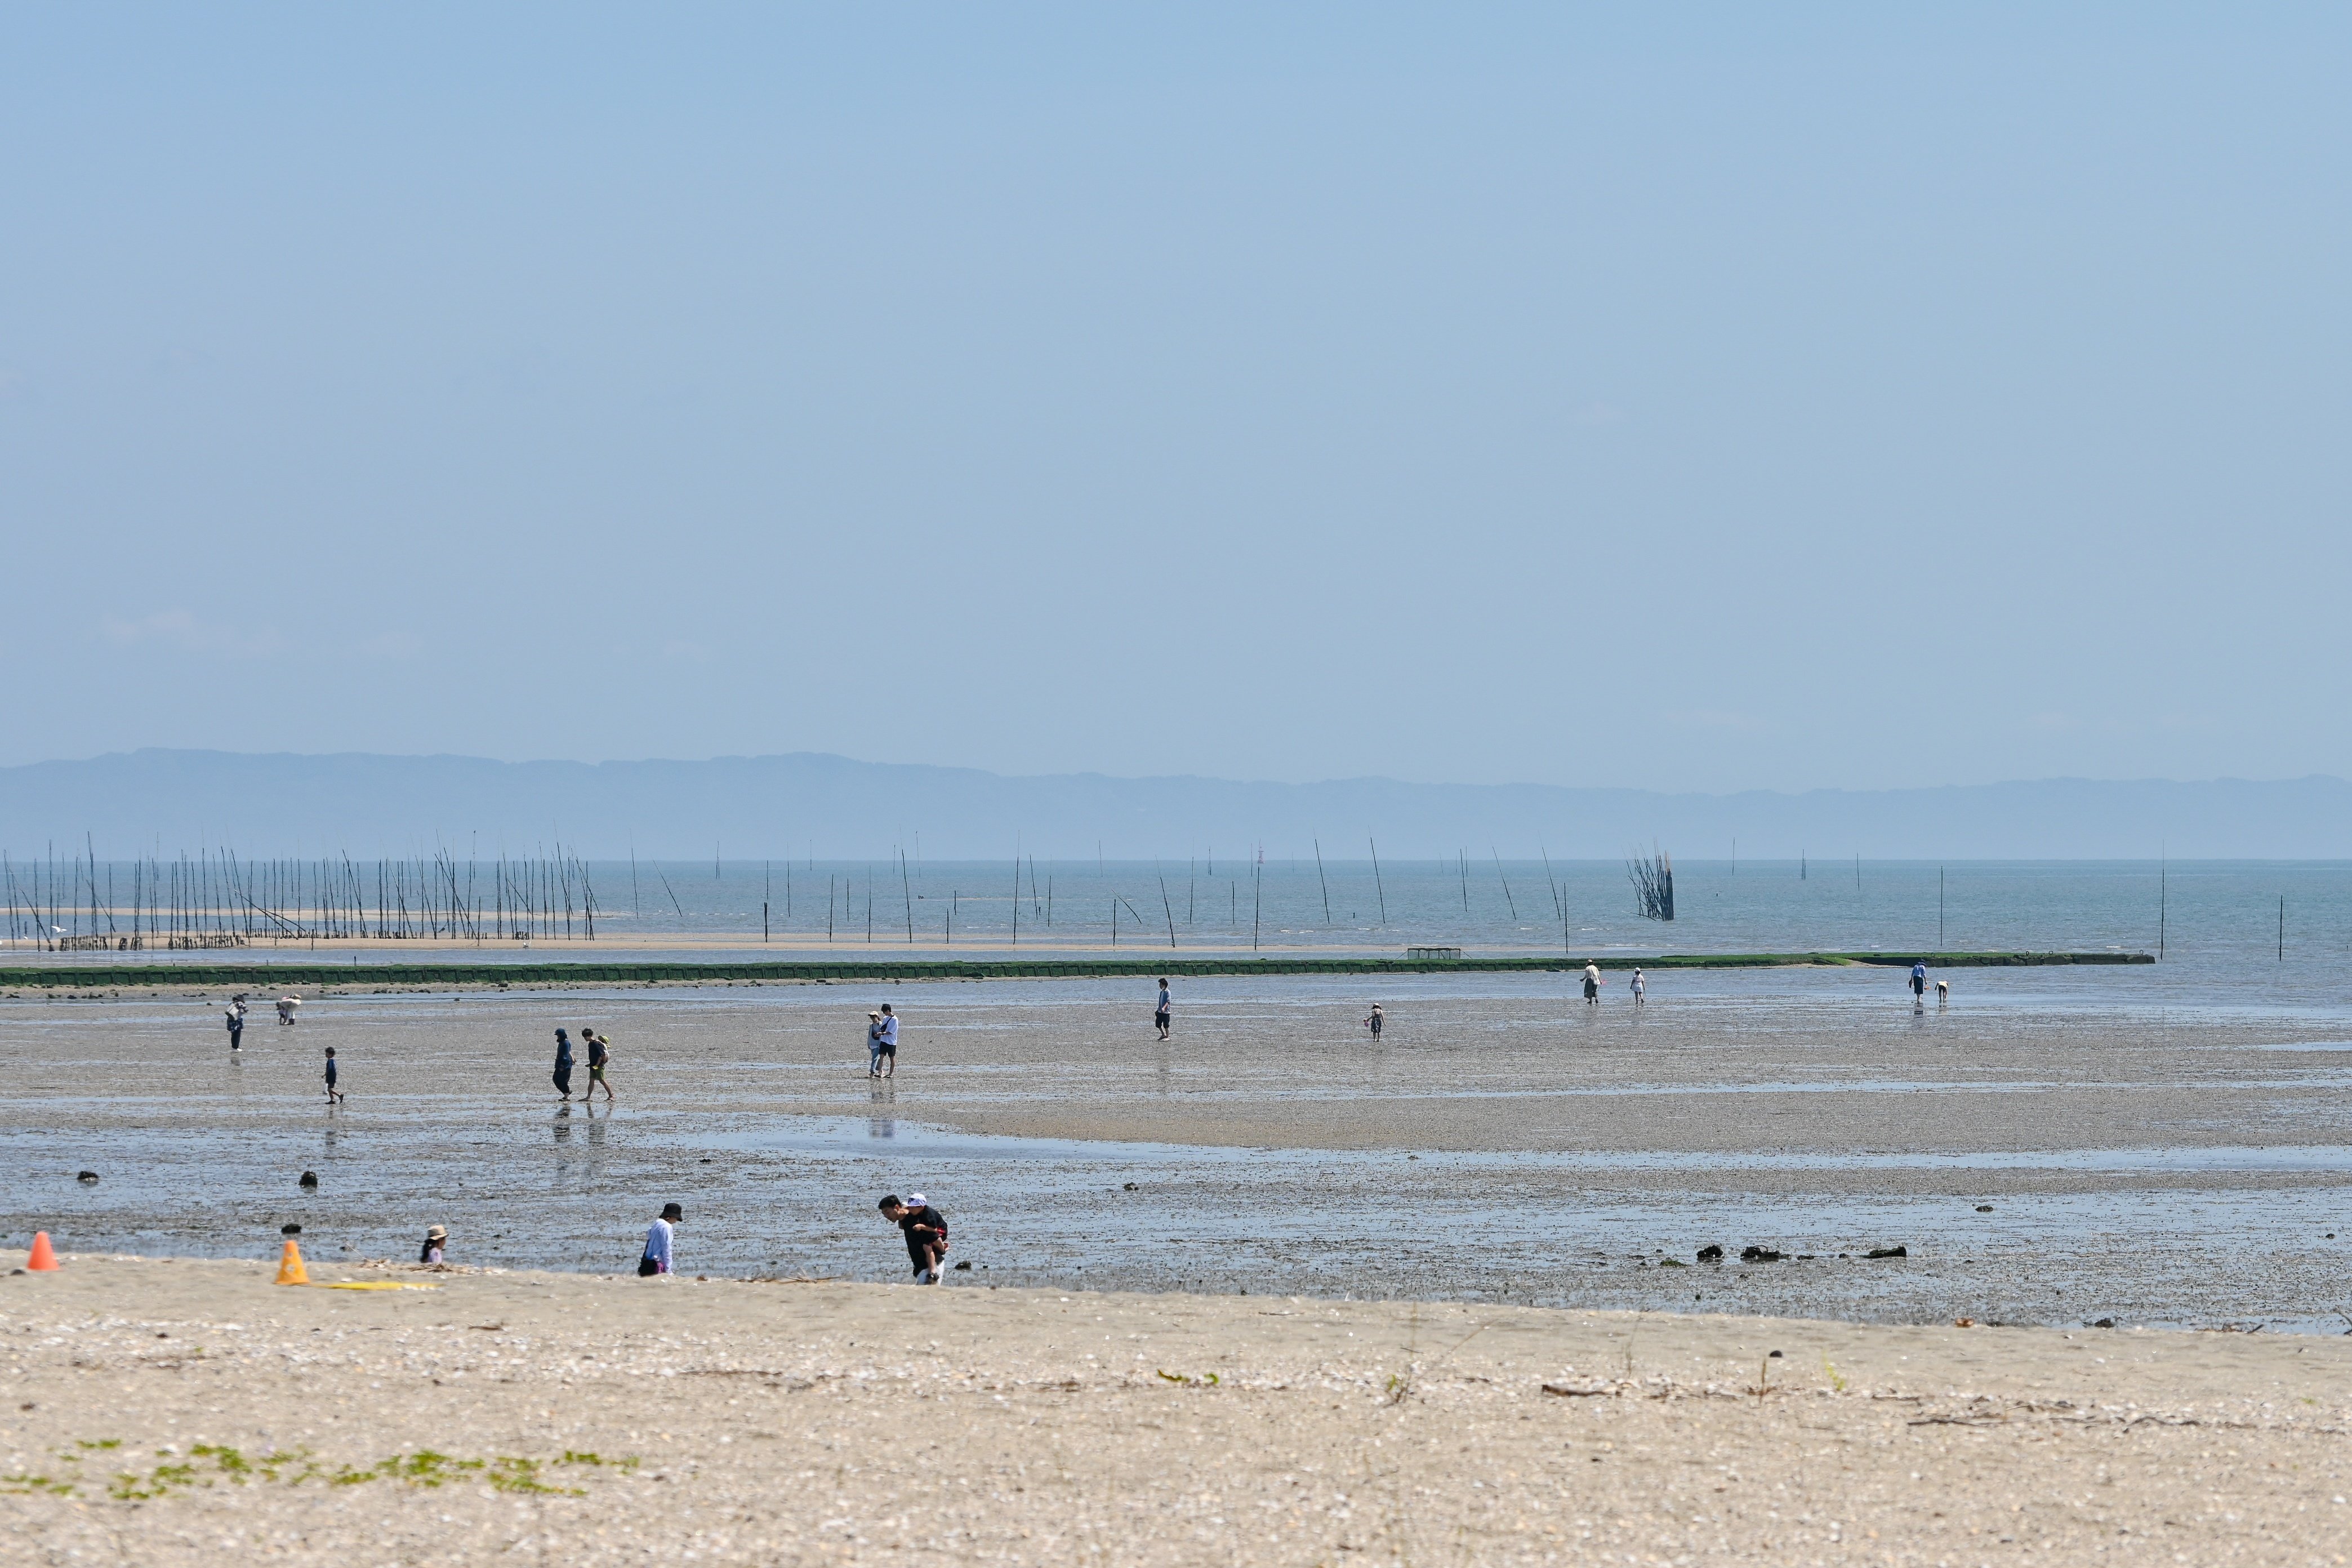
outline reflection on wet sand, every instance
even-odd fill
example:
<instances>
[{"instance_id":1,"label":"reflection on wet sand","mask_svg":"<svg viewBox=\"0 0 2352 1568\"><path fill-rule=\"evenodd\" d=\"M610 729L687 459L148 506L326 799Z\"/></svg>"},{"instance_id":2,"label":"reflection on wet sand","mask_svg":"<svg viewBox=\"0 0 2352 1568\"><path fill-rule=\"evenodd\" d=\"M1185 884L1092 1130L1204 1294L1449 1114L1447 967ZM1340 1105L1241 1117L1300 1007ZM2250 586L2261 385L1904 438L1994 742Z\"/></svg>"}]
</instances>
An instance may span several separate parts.
<instances>
[{"instance_id":1,"label":"reflection on wet sand","mask_svg":"<svg viewBox=\"0 0 2352 1568\"><path fill-rule=\"evenodd\" d=\"M865 1076L856 993L810 987L320 998L304 1020L305 1052L257 1043L234 1068L220 1062L202 1000L130 998L74 1010L0 1002L0 1152L15 1172L4 1217L84 1249L272 1255L295 1173L315 1163L328 1180L299 1217L320 1246L388 1256L426 1218L463 1226L482 1263L614 1270L632 1264L648 1203L686 1202L697 1270L898 1278L898 1261L866 1218L875 1191L922 1189L953 1215L971 1281L1460 1298L1899 1320L2328 1323L2347 1258L2335 1225L2351 1158L2352 998L2300 994L2293 1009L2146 1000L2136 972L1978 975L1965 1006L1916 1015L1885 974L1778 971L1654 978L1647 1005L1584 1006L1550 976L1382 977L1389 1027L1376 1045L1360 1026L1367 999L1344 977L1192 982L1175 1039L1160 1044L1114 983L1055 982L896 987L914 1071L877 1084ZM630 1042L633 1098L618 1109L563 1105L542 1125L544 1029L588 1014ZM384 1070L385 1091L320 1116L310 1049L320 1036ZM1739 1263L1750 1245L1781 1258Z\"/></svg>"}]
</instances>

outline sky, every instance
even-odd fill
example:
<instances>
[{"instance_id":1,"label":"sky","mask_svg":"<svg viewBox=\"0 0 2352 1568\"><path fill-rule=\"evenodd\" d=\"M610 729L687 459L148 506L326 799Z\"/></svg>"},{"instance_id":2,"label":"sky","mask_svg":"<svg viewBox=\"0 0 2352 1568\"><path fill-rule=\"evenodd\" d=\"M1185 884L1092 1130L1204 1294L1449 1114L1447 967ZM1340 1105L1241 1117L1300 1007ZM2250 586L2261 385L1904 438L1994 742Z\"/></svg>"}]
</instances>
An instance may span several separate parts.
<instances>
[{"instance_id":1,"label":"sky","mask_svg":"<svg viewBox=\"0 0 2352 1568\"><path fill-rule=\"evenodd\" d=\"M995 770L1736 789L1881 788L2027 778L2352 775L2347 616L2352 16L2328 7L1709 5L9 7L0 21L0 522L8 635L0 764L154 746L604 760L812 752Z\"/></svg>"}]
</instances>

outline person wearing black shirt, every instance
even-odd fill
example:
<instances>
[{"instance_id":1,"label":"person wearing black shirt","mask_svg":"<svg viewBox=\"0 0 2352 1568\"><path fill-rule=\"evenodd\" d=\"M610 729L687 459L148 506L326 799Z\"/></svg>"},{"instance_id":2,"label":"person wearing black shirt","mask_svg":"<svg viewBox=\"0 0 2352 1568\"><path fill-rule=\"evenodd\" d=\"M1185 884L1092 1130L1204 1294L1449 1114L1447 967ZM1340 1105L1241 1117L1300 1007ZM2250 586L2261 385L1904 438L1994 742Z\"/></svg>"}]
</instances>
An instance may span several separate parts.
<instances>
[{"instance_id":1,"label":"person wearing black shirt","mask_svg":"<svg viewBox=\"0 0 2352 1568\"><path fill-rule=\"evenodd\" d=\"M917 1193L911 1205L903 1202L895 1194L883 1196L878 1205L884 1216L903 1230L917 1284L939 1284L948 1242L948 1228L944 1215Z\"/></svg>"}]
</instances>

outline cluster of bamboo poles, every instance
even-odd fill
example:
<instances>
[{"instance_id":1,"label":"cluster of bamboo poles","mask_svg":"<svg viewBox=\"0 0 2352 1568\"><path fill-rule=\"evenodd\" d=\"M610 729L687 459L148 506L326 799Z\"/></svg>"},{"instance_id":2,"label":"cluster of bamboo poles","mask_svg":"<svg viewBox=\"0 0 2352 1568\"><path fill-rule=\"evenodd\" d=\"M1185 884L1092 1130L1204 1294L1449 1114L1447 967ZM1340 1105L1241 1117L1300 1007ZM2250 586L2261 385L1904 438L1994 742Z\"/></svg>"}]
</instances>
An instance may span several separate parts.
<instances>
[{"instance_id":1,"label":"cluster of bamboo poles","mask_svg":"<svg viewBox=\"0 0 2352 1568\"><path fill-rule=\"evenodd\" d=\"M462 860L447 850L405 858L246 859L227 848L101 863L89 844L61 862L54 853L23 863L0 850L0 883L5 886L8 943L30 942L45 950L235 946L257 939L337 940L525 940L581 935L593 941L599 904L584 861L560 845L552 855Z\"/></svg>"},{"instance_id":2,"label":"cluster of bamboo poles","mask_svg":"<svg viewBox=\"0 0 2352 1568\"><path fill-rule=\"evenodd\" d=\"M348 857L248 859L226 848L101 862L87 837L82 851L20 861L0 850L0 887L5 887L7 942L52 950L238 946L257 940L460 941L595 938L600 904L586 861L567 846L525 857L460 858L452 851L354 862ZM827 875L826 941L919 942L909 867L902 850L878 877L870 864L863 879ZM1200 863L1186 866L1184 921L1173 918L1174 886L1157 875L1139 903L1115 886L1106 907L1087 900L1079 925L1103 908L1112 945L1179 943L1179 933L1201 924ZM1034 855L1016 854L1011 866L1011 942L1019 944L1025 926L1050 931L1069 924L1070 900L1057 915L1054 876ZM1260 945L1265 919L1267 866L1262 850L1251 849L1238 876L1228 871L1228 930L1239 933L1238 885L1246 879L1252 889L1251 945ZM759 910L761 941L795 925L793 863L785 861L781 910L776 910L774 862L766 863ZM1570 940L1566 893L1545 854L1544 873L1566 942ZM1318 839L1313 855L1324 925L1334 925L1331 893ZM1390 921L1378 844L1368 841L1381 926ZM961 919L960 889L950 889L939 934L953 944ZM692 925L661 867L651 867L683 932ZM1465 848L1455 866L1464 913L1471 911L1469 856ZM1516 898L1496 853L1490 851L1495 874L1515 921ZM887 868L898 871L901 910L895 917L887 909ZM630 857L631 906L642 917L639 865ZM1213 851L1204 868L1213 885L1218 875ZM1148 918L1150 901L1162 904L1160 921Z\"/></svg>"}]
</instances>

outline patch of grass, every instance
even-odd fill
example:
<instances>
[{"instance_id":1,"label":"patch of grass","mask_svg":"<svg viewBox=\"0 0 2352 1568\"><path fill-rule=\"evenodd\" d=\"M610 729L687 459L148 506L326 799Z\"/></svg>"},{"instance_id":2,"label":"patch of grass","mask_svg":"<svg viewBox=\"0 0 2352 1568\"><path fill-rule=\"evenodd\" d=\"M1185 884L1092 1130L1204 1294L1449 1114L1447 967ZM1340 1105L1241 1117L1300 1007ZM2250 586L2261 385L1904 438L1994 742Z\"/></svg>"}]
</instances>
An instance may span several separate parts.
<instances>
[{"instance_id":1,"label":"patch of grass","mask_svg":"<svg viewBox=\"0 0 2352 1568\"><path fill-rule=\"evenodd\" d=\"M20 1472L13 1475L0 1476L0 1495L24 1496L40 1494L68 1496L75 1495L76 1482L37 1474Z\"/></svg>"},{"instance_id":2,"label":"patch of grass","mask_svg":"<svg viewBox=\"0 0 2352 1568\"><path fill-rule=\"evenodd\" d=\"M119 1500L131 1501L145 1500L166 1496L175 1488L187 1489L202 1483L193 1465L174 1462L155 1467L144 1479L131 1471L119 1472L109 1488L109 1495Z\"/></svg>"},{"instance_id":3,"label":"patch of grass","mask_svg":"<svg viewBox=\"0 0 2352 1568\"><path fill-rule=\"evenodd\" d=\"M454 1481L476 1479L503 1493L584 1496L583 1489L554 1484L546 1474L550 1465L603 1467L631 1471L642 1461L635 1458L608 1461L594 1454L571 1451L551 1461L517 1456L464 1458L427 1449L395 1455L368 1466L323 1467L306 1450L278 1450L255 1457L227 1446L196 1445L185 1461L172 1460L145 1472L120 1471L109 1485L108 1495L121 1501L143 1501L201 1487L274 1482L296 1487L315 1480L338 1488L388 1480L419 1489L433 1489Z\"/></svg>"},{"instance_id":4,"label":"patch of grass","mask_svg":"<svg viewBox=\"0 0 2352 1568\"><path fill-rule=\"evenodd\" d=\"M1156 1375L1164 1380L1180 1385L1192 1386L1217 1386L1220 1381L1217 1373L1212 1372L1197 1377L1169 1372L1165 1370L1158 1370Z\"/></svg>"},{"instance_id":5,"label":"patch of grass","mask_svg":"<svg viewBox=\"0 0 2352 1568\"><path fill-rule=\"evenodd\" d=\"M596 1452L567 1449L557 1462L561 1464L614 1468L633 1472L643 1462L637 1456L605 1461Z\"/></svg>"}]
</instances>

